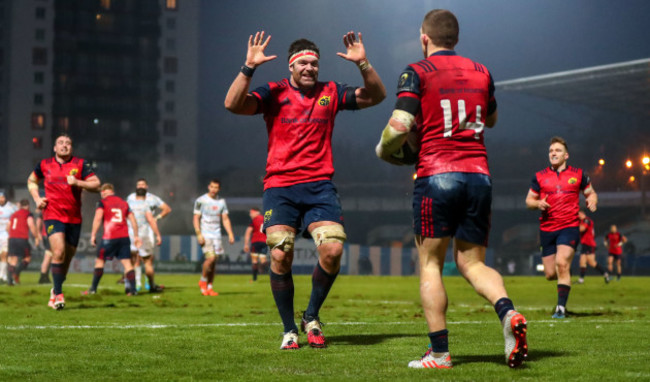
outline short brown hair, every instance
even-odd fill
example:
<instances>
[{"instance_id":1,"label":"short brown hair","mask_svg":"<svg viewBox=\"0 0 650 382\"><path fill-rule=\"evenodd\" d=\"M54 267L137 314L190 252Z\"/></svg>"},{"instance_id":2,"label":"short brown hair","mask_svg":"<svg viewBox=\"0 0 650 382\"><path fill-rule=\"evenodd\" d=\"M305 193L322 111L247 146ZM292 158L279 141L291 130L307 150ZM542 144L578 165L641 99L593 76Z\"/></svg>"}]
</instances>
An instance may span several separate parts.
<instances>
[{"instance_id":1,"label":"short brown hair","mask_svg":"<svg viewBox=\"0 0 650 382\"><path fill-rule=\"evenodd\" d=\"M452 12L442 9L434 9L426 14L422 23L422 33L426 34L434 45L452 50L458 42L459 30L458 20Z\"/></svg>"},{"instance_id":2,"label":"short brown hair","mask_svg":"<svg viewBox=\"0 0 650 382\"><path fill-rule=\"evenodd\" d=\"M303 50L311 50L316 52L320 56L319 49L315 43L309 40L302 38L304 39L299 39L293 42L290 46L288 50L288 54L287 58L288 62L292 55Z\"/></svg>"},{"instance_id":3,"label":"short brown hair","mask_svg":"<svg viewBox=\"0 0 650 382\"><path fill-rule=\"evenodd\" d=\"M550 141L550 145L553 145L554 143L558 143L562 144L565 148L566 151L569 152L567 143L566 142L564 139L558 136L553 136Z\"/></svg>"},{"instance_id":4,"label":"short brown hair","mask_svg":"<svg viewBox=\"0 0 650 382\"><path fill-rule=\"evenodd\" d=\"M105 183L100 187L100 191L110 190L114 190L114 188L113 184L109 183Z\"/></svg>"}]
</instances>

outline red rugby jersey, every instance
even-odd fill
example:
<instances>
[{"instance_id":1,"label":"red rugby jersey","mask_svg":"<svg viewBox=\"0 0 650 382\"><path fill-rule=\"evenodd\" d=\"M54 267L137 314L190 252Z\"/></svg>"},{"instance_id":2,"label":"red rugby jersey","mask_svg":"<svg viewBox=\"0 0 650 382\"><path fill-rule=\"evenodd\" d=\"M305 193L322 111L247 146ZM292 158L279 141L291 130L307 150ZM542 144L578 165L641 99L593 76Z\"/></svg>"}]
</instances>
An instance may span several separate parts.
<instances>
[{"instance_id":1,"label":"red rugby jersey","mask_svg":"<svg viewBox=\"0 0 650 382\"><path fill-rule=\"evenodd\" d=\"M580 226L585 228L585 231L581 233L581 238L580 242L582 244L594 247L596 246L595 237L595 233L594 224L593 220L589 219L590 218L586 218L580 222Z\"/></svg>"},{"instance_id":2,"label":"red rugby jersey","mask_svg":"<svg viewBox=\"0 0 650 382\"><path fill-rule=\"evenodd\" d=\"M570 166L567 166L564 170L558 173L550 167L548 167L536 173L532 178L530 190L539 196L540 201L548 196L547 202L551 205L546 211L542 211L540 218L540 230L547 232L554 231L569 227L575 227L579 225L579 193L589 187L590 183L588 175L584 173L582 169Z\"/></svg>"},{"instance_id":3,"label":"red rugby jersey","mask_svg":"<svg viewBox=\"0 0 650 382\"><path fill-rule=\"evenodd\" d=\"M489 175L487 155L484 143L483 132L486 117L496 110L493 81L489 72L484 66L469 59L459 56L453 51L439 51L425 59L408 66L400 76L397 97L411 97L419 100L420 110L416 116L416 127L420 142L420 151L416 168L418 178L442 173L453 172L479 173Z\"/></svg>"},{"instance_id":4,"label":"red rugby jersey","mask_svg":"<svg viewBox=\"0 0 650 382\"><path fill-rule=\"evenodd\" d=\"M262 228L264 221L264 216L260 214L253 218L248 227L252 227L252 233L251 242L266 242L266 235L262 232Z\"/></svg>"},{"instance_id":5,"label":"red rugby jersey","mask_svg":"<svg viewBox=\"0 0 650 382\"><path fill-rule=\"evenodd\" d=\"M122 199L115 195L111 195L98 202L97 209L104 209L103 222L103 239L115 239L129 237L128 231L127 218L130 211L128 204Z\"/></svg>"},{"instance_id":6,"label":"red rugby jersey","mask_svg":"<svg viewBox=\"0 0 650 382\"><path fill-rule=\"evenodd\" d=\"M311 89L305 93L291 85L289 79L284 79L278 82L269 83L250 92L258 99L258 109L256 113L263 113L268 133L268 151L264 189L275 187L284 187L296 184L331 179L334 173L332 158L331 140L335 117L338 111L346 109L358 109L355 93L356 88L332 82L319 82Z\"/></svg>"},{"instance_id":7,"label":"red rugby jersey","mask_svg":"<svg viewBox=\"0 0 650 382\"><path fill-rule=\"evenodd\" d=\"M9 229L8 233L10 238L29 239L29 233L28 218L32 216L31 212L26 209L20 208L10 216L9 223Z\"/></svg>"},{"instance_id":8,"label":"red rugby jersey","mask_svg":"<svg viewBox=\"0 0 650 382\"><path fill-rule=\"evenodd\" d=\"M87 162L80 158L76 157L72 157L66 162L60 163L53 157L41 161L34 170L36 177L44 180L45 196L48 200L48 204L43 212L43 220L57 220L65 223L80 224L82 220L81 211L81 195L82 189L79 187L71 187L67 182L67 176L72 175L81 180L85 180L94 174Z\"/></svg>"},{"instance_id":9,"label":"red rugby jersey","mask_svg":"<svg viewBox=\"0 0 650 382\"><path fill-rule=\"evenodd\" d=\"M605 238L608 242L608 249L609 253L619 255L623 254L622 253L622 246L618 246L620 245L618 244L622 242L622 234L619 232L613 233L611 232L607 234Z\"/></svg>"}]
</instances>

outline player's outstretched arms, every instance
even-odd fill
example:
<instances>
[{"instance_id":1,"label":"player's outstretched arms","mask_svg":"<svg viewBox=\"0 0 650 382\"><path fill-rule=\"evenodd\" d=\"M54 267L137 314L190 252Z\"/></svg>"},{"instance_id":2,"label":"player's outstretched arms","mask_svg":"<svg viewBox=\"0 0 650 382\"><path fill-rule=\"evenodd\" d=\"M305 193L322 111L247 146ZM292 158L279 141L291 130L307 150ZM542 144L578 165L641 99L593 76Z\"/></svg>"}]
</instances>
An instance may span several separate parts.
<instances>
[{"instance_id":1,"label":"player's outstretched arms","mask_svg":"<svg viewBox=\"0 0 650 382\"><path fill-rule=\"evenodd\" d=\"M338 56L355 63L359 68L364 81L364 87L357 89L355 93L357 104L360 108L370 107L380 103L386 96L386 91L384 85L379 76L368 60L362 38L362 34L358 32L358 41L353 31L350 31L343 36L343 42L346 48L346 53L337 52Z\"/></svg>"},{"instance_id":2,"label":"player's outstretched arms","mask_svg":"<svg viewBox=\"0 0 650 382\"><path fill-rule=\"evenodd\" d=\"M256 68L261 65L278 57L276 55L268 56L264 52L271 39L270 35L264 38L266 32L262 31L250 36L249 35L248 47L245 65L243 66L228 90L224 103L226 109L236 114L242 114L249 115L254 114L257 108L257 102L256 98L248 93L251 79Z\"/></svg>"}]
</instances>

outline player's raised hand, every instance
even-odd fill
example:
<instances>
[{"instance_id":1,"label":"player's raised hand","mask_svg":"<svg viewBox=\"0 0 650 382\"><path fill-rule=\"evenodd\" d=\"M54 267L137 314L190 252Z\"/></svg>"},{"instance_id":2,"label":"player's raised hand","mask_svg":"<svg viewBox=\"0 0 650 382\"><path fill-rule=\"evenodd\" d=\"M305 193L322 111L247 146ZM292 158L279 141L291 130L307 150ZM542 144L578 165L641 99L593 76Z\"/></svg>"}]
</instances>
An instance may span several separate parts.
<instances>
[{"instance_id":1,"label":"player's raised hand","mask_svg":"<svg viewBox=\"0 0 650 382\"><path fill-rule=\"evenodd\" d=\"M254 35L249 36L247 56L246 59L246 67L254 68L264 63L272 60L278 57L276 56L278 55L266 56L264 52L270 41L271 37L269 34L264 40L265 35L265 31L258 32Z\"/></svg>"},{"instance_id":2,"label":"player's raised hand","mask_svg":"<svg viewBox=\"0 0 650 382\"><path fill-rule=\"evenodd\" d=\"M366 54L362 39L362 35L359 31L358 36L358 41L353 31L350 31L343 36L343 42L346 48L346 53L337 52L337 55L347 60L354 62L358 65L362 62L366 60Z\"/></svg>"}]
</instances>

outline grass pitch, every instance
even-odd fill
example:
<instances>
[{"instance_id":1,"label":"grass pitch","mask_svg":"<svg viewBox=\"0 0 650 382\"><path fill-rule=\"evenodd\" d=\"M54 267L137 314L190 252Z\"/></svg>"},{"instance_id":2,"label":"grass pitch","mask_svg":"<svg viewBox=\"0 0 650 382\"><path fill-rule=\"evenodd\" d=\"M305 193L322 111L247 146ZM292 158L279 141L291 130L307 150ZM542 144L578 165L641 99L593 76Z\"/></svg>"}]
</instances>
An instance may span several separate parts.
<instances>
[{"instance_id":1,"label":"grass pitch","mask_svg":"<svg viewBox=\"0 0 650 382\"><path fill-rule=\"evenodd\" d=\"M504 282L515 305L528 319L529 358L520 369L508 369L504 360L502 330L493 308L475 294L469 285L460 277L445 278L449 299L448 324L453 370L409 370L406 364L424 354L428 343L427 330L420 304L417 277L339 276L321 312L328 349L313 349L306 346L306 335L300 334L301 350L279 351L282 327L270 290L268 276L262 276L257 283L249 283L249 276L218 276L214 285L220 296L202 297L197 287L198 275L159 275L157 281L166 285L165 293L157 295L145 293L132 297L125 297L115 275L105 275L96 296L80 296L92 279L90 274L70 274L64 286L67 306L62 312L46 307L50 286L37 285L37 273L23 273L20 287L0 286L0 381L46 380L51 381L187 381L206 380L275 381L302 378L309 381L375 380L525 380L538 381L577 380L649 380L650 328L650 279L628 277L606 285L600 277L587 277L584 285L573 285L567 309L575 314L564 320L550 319L556 300L556 286L542 277L507 277ZM310 276L295 276L297 320L307 303L311 287Z\"/></svg>"}]
</instances>

